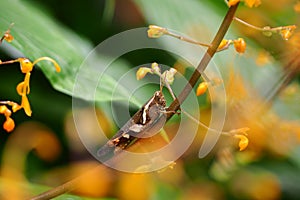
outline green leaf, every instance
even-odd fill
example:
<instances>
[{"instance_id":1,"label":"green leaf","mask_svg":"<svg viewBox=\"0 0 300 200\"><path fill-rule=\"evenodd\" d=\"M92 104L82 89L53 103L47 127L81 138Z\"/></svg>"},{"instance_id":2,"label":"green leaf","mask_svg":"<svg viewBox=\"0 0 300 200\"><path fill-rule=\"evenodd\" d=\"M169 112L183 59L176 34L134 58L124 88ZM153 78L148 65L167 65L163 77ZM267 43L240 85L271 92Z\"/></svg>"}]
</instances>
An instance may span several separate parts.
<instances>
[{"instance_id":1,"label":"green leaf","mask_svg":"<svg viewBox=\"0 0 300 200\"><path fill-rule=\"evenodd\" d=\"M95 54L93 58L90 58L99 69L89 66L79 72L82 63L87 56L93 49L93 47L90 42L72 32L58 22L47 15L44 9L38 8L28 1L10 0L2 0L0 8L0 29L2 33L8 28L11 23L15 23L11 29L11 33L15 38L11 43L3 42L0 47L10 55L15 58L20 57L27 57L33 61L38 58L45 56L50 57L57 61L61 67L61 72L57 73L52 63L45 61L38 62L38 65L42 70L53 86L58 90L69 95L87 100L105 101L112 100L125 100L129 99L130 93L125 87L121 87L122 91L113 97L110 90L117 85L117 81L110 75L104 73L101 77L101 85L93 88L89 84L97 82L102 71L109 59L108 57ZM128 69L128 64L120 61L115 64L115 72L119 69ZM84 81L80 82L80 86L79 91L74 91L74 85L77 81L78 75L84 77ZM140 104L136 99L131 98L131 102L135 104Z\"/></svg>"}]
</instances>

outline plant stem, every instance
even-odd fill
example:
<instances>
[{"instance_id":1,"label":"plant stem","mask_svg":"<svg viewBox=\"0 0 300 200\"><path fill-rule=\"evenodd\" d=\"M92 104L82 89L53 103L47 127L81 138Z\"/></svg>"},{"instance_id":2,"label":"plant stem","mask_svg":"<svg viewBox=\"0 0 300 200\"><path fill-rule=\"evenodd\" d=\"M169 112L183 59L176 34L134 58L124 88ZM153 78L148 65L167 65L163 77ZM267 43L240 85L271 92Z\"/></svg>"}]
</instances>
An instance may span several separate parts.
<instances>
[{"instance_id":1,"label":"plant stem","mask_svg":"<svg viewBox=\"0 0 300 200\"><path fill-rule=\"evenodd\" d=\"M267 26L262 28L248 23L248 22L242 20L242 19L235 17L233 19L238 22L242 24L258 31L264 32L268 31L269 32L275 33L283 29L283 27L282 26L278 27L270 28L272 27Z\"/></svg>"},{"instance_id":2,"label":"plant stem","mask_svg":"<svg viewBox=\"0 0 300 200\"><path fill-rule=\"evenodd\" d=\"M239 3L234 6L230 7L217 33L202 59L199 64L197 68L192 75L188 83L183 90L179 95L171 104L168 110L173 112L168 112L168 119L172 117L180 107L180 105L187 97L197 82L201 75L201 74L206 68L208 64L216 52L218 47L225 35L233 19ZM40 194L30 199L33 200L44 200L56 197L67 192L74 190L78 184L80 182L85 180L86 174L84 174L63 184L57 187ZM97 166L93 171L98 169ZM86 173L89 174L89 172Z\"/></svg>"},{"instance_id":3,"label":"plant stem","mask_svg":"<svg viewBox=\"0 0 300 200\"><path fill-rule=\"evenodd\" d=\"M241 18L234 17L234 20L244 25L256 30L260 31L264 31L264 29L253 25L246 22L240 19Z\"/></svg>"},{"instance_id":4,"label":"plant stem","mask_svg":"<svg viewBox=\"0 0 300 200\"><path fill-rule=\"evenodd\" d=\"M103 166L98 166L100 167L96 167L85 173L63 184L57 187L51 189L34 197L33 197L29 200L46 200L54 198L63 194L71 191L77 188L77 185L82 182L85 181L87 176L90 176L94 174L100 174L96 172L99 170L103 170Z\"/></svg>"},{"instance_id":5,"label":"plant stem","mask_svg":"<svg viewBox=\"0 0 300 200\"><path fill-rule=\"evenodd\" d=\"M168 117L169 118L173 116L175 112L176 111L180 108L180 104L185 100L197 82L208 65L208 64L214 55L217 51L218 47L225 35L233 19L238 6L238 3L234 6L230 7L218 31L211 44L211 45L207 50L199 64L197 68L192 75L188 83L183 90L179 95L178 98L173 101L170 106L168 110L171 111L175 111L173 112L169 112Z\"/></svg>"},{"instance_id":6,"label":"plant stem","mask_svg":"<svg viewBox=\"0 0 300 200\"><path fill-rule=\"evenodd\" d=\"M206 47L212 47L210 46L212 45L203 43L187 38L180 35L178 35L174 33L170 32L167 30L167 32L165 34L173 37L183 41L198 45Z\"/></svg>"},{"instance_id":7,"label":"plant stem","mask_svg":"<svg viewBox=\"0 0 300 200\"><path fill-rule=\"evenodd\" d=\"M0 61L0 65L3 65L10 64L18 62L17 58L16 60L2 61Z\"/></svg>"}]
</instances>

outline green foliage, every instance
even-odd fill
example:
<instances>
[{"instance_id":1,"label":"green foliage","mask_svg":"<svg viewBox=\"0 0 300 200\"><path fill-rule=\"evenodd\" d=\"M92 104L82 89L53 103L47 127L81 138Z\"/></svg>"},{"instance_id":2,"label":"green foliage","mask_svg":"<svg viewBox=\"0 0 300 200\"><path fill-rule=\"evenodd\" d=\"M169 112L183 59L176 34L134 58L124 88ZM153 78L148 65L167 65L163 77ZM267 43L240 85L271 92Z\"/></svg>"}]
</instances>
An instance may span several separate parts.
<instances>
[{"instance_id":1,"label":"green foliage","mask_svg":"<svg viewBox=\"0 0 300 200\"><path fill-rule=\"evenodd\" d=\"M116 82L111 76L103 74L101 84L97 90L94 98L94 88L90 89L89 81L94 81L99 79L99 72L94 72L91 68L84 70L85 74L79 74L87 79L86 83L81 85L82 90L74 95L73 90L74 84L80 68L83 61L93 48L90 42L82 37L71 31L56 21L41 9L28 2L13 0L5 0L1 2L0 13L0 28L3 32L8 28L11 23L15 23L10 32L16 38L11 44L1 46L1 48L13 57L18 57L23 56L33 60L43 56L47 56L56 60L61 67L61 72L57 74L51 63L44 61L38 64L52 84L54 88L69 95L87 100L106 101L111 99L111 88L115 88ZM108 60L105 56L98 55L96 58L92 58L100 68ZM127 100L129 94L124 87L119 95L113 98L120 100ZM122 62L117 62L114 69L125 69L129 64ZM138 104L133 97L131 101L136 104Z\"/></svg>"}]
</instances>

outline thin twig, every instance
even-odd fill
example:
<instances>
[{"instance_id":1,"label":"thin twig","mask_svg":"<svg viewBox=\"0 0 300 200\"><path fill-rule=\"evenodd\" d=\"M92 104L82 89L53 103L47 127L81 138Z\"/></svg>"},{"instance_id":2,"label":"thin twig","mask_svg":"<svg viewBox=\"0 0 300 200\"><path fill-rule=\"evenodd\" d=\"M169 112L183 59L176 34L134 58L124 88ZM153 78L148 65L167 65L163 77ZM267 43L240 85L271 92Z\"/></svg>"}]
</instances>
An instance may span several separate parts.
<instances>
[{"instance_id":1,"label":"thin twig","mask_svg":"<svg viewBox=\"0 0 300 200\"><path fill-rule=\"evenodd\" d=\"M188 42L194 44L206 47L212 47L210 46L212 45L203 43L187 38L182 36L168 31L169 32L164 33L167 35L171 36L180 40Z\"/></svg>"},{"instance_id":2,"label":"thin twig","mask_svg":"<svg viewBox=\"0 0 300 200\"><path fill-rule=\"evenodd\" d=\"M264 32L268 31L269 32L275 33L283 29L284 27L281 26L272 28L268 26L262 27L264 28L258 27L257 26L247 23L249 22L244 21L241 19L237 17L234 17L233 19L238 22L242 24L258 31Z\"/></svg>"},{"instance_id":3,"label":"thin twig","mask_svg":"<svg viewBox=\"0 0 300 200\"><path fill-rule=\"evenodd\" d=\"M70 192L77 188L78 184L84 181L85 181L87 176L92 176L90 175L94 173L96 174L100 174L96 172L99 170L103 170L103 166L98 166L71 180L57 187L51 189L34 197L30 198L30 200L48 200L56 197L68 192Z\"/></svg>"},{"instance_id":4,"label":"thin twig","mask_svg":"<svg viewBox=\"0 0 300 200\"><path fill-rule=\"evenodd\" d=\"M173 112L168 112L168 120L172 117L180 107L180 103L182 103L187 97L197 82L201 75L201 74L206 68L208 64L216 52L218 47L225 35L232 21L236 11L239 3L238 2L235 6L231 6L228 11L216 35L207 51L203 57L197 68L192 75L188 83L183 90L179 95L171 104L168 110ZM57 187L40 194L30 199L33 200L45 200L53 198L70 191L74 190L79 183L84 180L87 174L84 174L76 178ZM97 166L93 171L98 169ZM86 173L89 174L89 172Z\"/></svg>"},{"instance_id":5,"label":"thin twig","mask_svg":"<svg viewBox=\"0 0 300 200\"><path fill-rule=\"evenodd\" d=\"M0 65L3 65L10 64L18 62L18 59L14 60L4 61L0 61Z\"/></svg>"},{"instance_id":6,"label":"thin twig","mask_svg":"<svg viewBox=\"0 0 300 200\"><path fill-rule=\"evenodd\" d=\"M228 11L216 35L212 42L210 47L207 50L199 64L197 68L192 75L188 83L179 95L177 99L172 102L168 110L171 111L175 111L173 112L169 112L168 117L169 118L173 116L175 112L179 109L180 105L187 97L201 76L201 73L205 70L208 65L208 64L214 55L217 51L218 47L225 35L234 17L238 4L234 5L236 6L231 6Z\"/></svg>"}]
</instances>

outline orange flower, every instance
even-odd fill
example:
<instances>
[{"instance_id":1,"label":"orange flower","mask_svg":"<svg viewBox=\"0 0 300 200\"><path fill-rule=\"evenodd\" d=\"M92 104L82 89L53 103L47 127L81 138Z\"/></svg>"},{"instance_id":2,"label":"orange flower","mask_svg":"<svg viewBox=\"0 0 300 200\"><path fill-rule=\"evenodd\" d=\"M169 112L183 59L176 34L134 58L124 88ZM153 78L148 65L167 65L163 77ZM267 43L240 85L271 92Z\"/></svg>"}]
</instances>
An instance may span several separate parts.
<instances>
[{"instance_id":1,"label":"orange flower","mask_svg":"<svg viewBox=\"0 0 300 200\"><path fill-rule=\"evenodd\" d=\"M26 95L24 95L26 94L22 95L21 106L24 110L27 116L31 116L32 112L31 110L29 101Z\"/></svg>"},{"instance_id":2,"label":"orange flower","mask_svg":"<svg viewBox=\"0 0 300 200\"><path fill-rule=\"evenodd\" d=\"M3 36L4 40L6 40L8 42L12 42L14 39L14 37L9 33L5 33Z\"/></svg>"},{"instance_id":3,"label":"orange flower","mask_svg":"<svg viewBox=\"0 0 300 200\"><path fill-rule=\"evenodd\" d=\"M6 120L3 125L3 129L7 131L8 132L10 132L14 129L15 125L14 120L12 118L8 117L7 116Z\"/></svg>"},{"instance_id":4,"label":"orange flower","mask_svg":"<svg viewBox=\"0 0 300 200\"><path fill-rule=\"evenodd\" d=\"M10 25L7 31L5 32L0 40L0 44L3 40L6 40L8 42L12 42L14 38L10 33L10 31L11 27L15 24L13 23L11 24Z\"/></svg>"},{"instance_id":5,"label":"orange flower","mask_svg":"<svg viewBox=\"0 0 300 200\"><path fill-rule=\"evenodd\" d=\"M292 25L288 26L282 27L282 30L280 30L280 34L281 36L284 40L288 40L292 35L294 31L296 28L296 26L295 25Z\"/></svg>"},{"instance_id":6,"label":"orange flower","mask_svg":"<svg viewBox=\"0 0 300 200\"><path fill-rule=\"evenodd\" d=\"M251 8L254 6L254 7L258 7L261 3L261 1L259 0L243 0L245 3L245 5ZM239 0L228 0L227 5L230 7L235 5L239 2L241 1Z\"/></svg>"},{"instance_id":7,"label":"orange flower","mask_svg":"<svg viewBox=\"0 0 300 200\"><path fill-rule=\"evenodd\" d=\"M245 5L251 8L254 6L254 7L258 7L261 3L261 0L243 0L245 1Z\"/></svg>"},{"instance_id":8,"label":"orange flower","mask_svg":"<svg viewBox=\"0 0 300 200\"><path fill-rule=\"evenodd\" d=\"M7 108L7 107L3 105L1 106L0 107L0 113L3 114Z\"/></svg>"},{"instance_id":9,"label":"orange flower","mask_svg":"<svg viewBox=\"0 0 300 200\"><path fill-rule=\"evenodd\" d=\"M207 91L208 85L208 83L206 82L201 82L197 88L196 93L197 96L199 96L203 94Z\"/></svg>"},{"instance_id":10,"label":"orange flower","mask_svg":"<svg viewBox=\"0 0 300 200\"><path fill-rule=\"evenodd\" d=\"M229 7L236 5L239 1L240 3L240 0L229 0L228 3L227 3Z\"/></svg>"},{"instance_id":11,"label":"orange flower","mask_svg":"<svg viewBox=\"0 0 300 200\"><path fill-rule=\"evenodd\" d=\"M1 104L4 104L8 105L12 107L12 111L15 112L20 109L21 109L21 106L18 104L14 102L10 101L1 101ZM1 108L2 106L0 106L0 113L6 115L4 116L9 116L11 115L11 111L7 108L5 107L7 106L4 106L7 111L5 112L8 112L9 110L10 114L9 115L1 112Z\"/></svg>"},{"instance_id":12,"label":"orange flower","mask_svg":"<svg viewBox=\"0 0 300 200\"><path fill-rule=\"evenodd\" d=\"M237 52L241 54L245 52L246 48L246 43L243 38L238 38L238 39L233 41L234 47Z\"/></svg>"},{"instance_id":13,"label":"orange flower","mask_svg":"<svg viewBox=\"0 0 300 200\"><path fill-rule=\"evenodd\" d=\"M33 69L33 65L31 61L29 59L25 58L18 58L17 60L20 64L20 68L22 73L28 73L32 71Z\"/></svg>"},{"instance_id":14,"label":"orange flower","mask_svg":"<svg viewBox=\"0 0 300 200\"><path fill-rule=\"evenodd\" d=\"M11 115L11 111L4 105L1 105L0 108L0 114L5 114L3 115L7 117Z\"/></svg>"},{"instance_id":15,"label":"orange flower","mask_svg":"<svg viewBox=\"0 0 300 200\"><path fill-rule=\"evenodd\" d=\"M18 84L17 87L17 93L22 97L21 104L21 105L14 108L13 109L14 112L22 108L23 108L26 114L26 115L31 116L32 111L31 110L29 102L27 96L30 92L29 82L31 73L27 72L29 73L26 73L24 81Z\"/></svg>"},{"instance_id":16,"label":"orange flower","mask_svg":"<svg viewBox=\"0 0 300 200\"><path fill-rule=\"evenodd\" d=\"M241 140L239 142L240 151L243 151L248 145L249 141L247 137L246 138L247 134L248 136L247 131L251 130L247 127L242 127L244 128L234 129L229 132L229 133L234 135L232 136L236 138Z\"/></svg>"},{"instance_id":17,"label":"orange flower","mask_svg":"<svg viewBox=\"0 0 300 200\"><path fill-rule=\"evenodd\" d=\"M3 127L7 132L11 132L14 129L15 125L14 120L9 116L11 116L11 112L5 105L1 105L3 106L0 106L0 114L4 114L5 118L6 116L6 121L4 122ZM1 102L4 103L6 102Z\"/></svg>"},{"instance_id":18,"label":"orange flower","mask_svg":"<svg viewBox=\"0 0 300 200\"><path fill-rule=\"evenodd\" d=\"M220 44L217 50L217 51L221 51L227 48L229 48L227 47L231 44L232 40L223 39Z\"/></svg>"},{"instance_id":19,"label":"orange flower","mask_svg":"<svg viewBox=\"0 0 300 200\"><path fill-rule=\"evenodd\" d=\"M27 96L30 92L30 84L29 86L31 72L33 69L34 65L40 61L45 60L51 61L56 69L57 72L60 72L60 67L57 63L56 61L51 58L47 57L42 57L37 59L32 63L29 59L25 58L18 58L17 60L20 64L21 69L22 73L25 73L25 76L24 81L18 84L16 90L17 88L17 93L22 97L21 104L12 108L14 112L22 108L23 108L26 114L26 115L31 116L32 112L30 106L29 100L28 100Z\"/></svg>"},{"instance_id":20,"label":"orange flower","mask_svg":"<svg viewBox=\"0 0 300 200\"><path fill-rule=\"evenodd\" d=\"M239 147L240 149L238 150L242 151L245 150L248 145L249 141L247 137L244 135L234 135L235 138L240 139L239 143Z\"/></svg>"},{"instance_id":21,"label":"orange flower","mask_svg":"<svg viewBox=\"0 0 300 200\"><path fill-rule=\"evenodd\" d=\"M31 73L26 73L25 77L23 82L19 83L16 88L19 95L22 96L24 94L28 94L30 93L30 89L29 85L30 77Z\"/></svg>"},{"instance_id":22,"label":"orange flower","mask_svg":"<svg viewBox=\"0 0 300 200\"><path fill-rule=\"evenodd\" d=\"M1 106L0 107L0 114L4 114L6 118L6 120L3 125L3 128L8 132L12 131L14 129L15 125L14 120L10 117L11 115L11 110L8 109L5 105L7 105L11 106L13 112L15 112L23 108L26 115L31 116L32 112L30 106L29 100L28 100L27 96L30 92L30 85L29 85L31 73L35 64L40 61L42 60L46 60L51 61L54 65L56 69L57 72L60 72L60 67L57 63L57 62L52 59L48 57L41 57L36 60L32 63L29 59L25 58L19 58L14 60L3 62L0 59L0 64L9 64L17 62L21 63L20 64L21 72L25 74L24 81L20 82L17 86L16 88L17 92L21 97L21 105L11 101L1 101L0 104L6 104Z\"/></svg>"}]
</instances>

